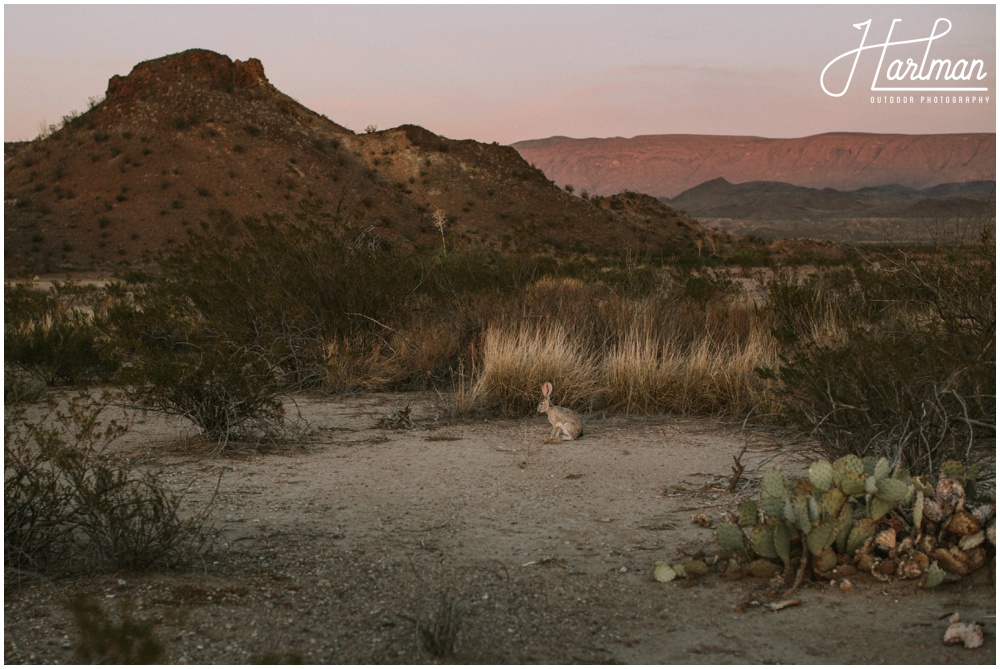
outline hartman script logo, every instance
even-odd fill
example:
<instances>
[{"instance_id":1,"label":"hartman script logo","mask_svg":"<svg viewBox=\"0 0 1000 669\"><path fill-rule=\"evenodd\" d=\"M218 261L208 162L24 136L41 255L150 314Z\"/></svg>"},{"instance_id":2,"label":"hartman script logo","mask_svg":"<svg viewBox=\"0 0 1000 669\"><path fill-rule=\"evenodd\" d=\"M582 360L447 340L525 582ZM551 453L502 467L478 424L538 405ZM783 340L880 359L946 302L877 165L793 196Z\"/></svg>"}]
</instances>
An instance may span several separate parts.
<instances>
[{"instance_id":1,"label":"hartman script logo","mask_svg":"<svg viewBox=\"0 0 1000 669\"><path fill-rule=\"evenodd\" d=\"M903 19L893 19L884 41L868 44L868 38L872 19L854 25L854 29L863 30L860 46L838 56L828 63L821 73L820 84L826 94L833 97L841 97L847 92L855 74L863 51L876 50L881 51L871 86L871 91L890 93L909 92L968 93L989 91L988 87L976 85L988 76L983 59L956 59L936 57L943 44L934 45L951 32L952 22L945 18L939 18L935 22L928 37L893 41L892 37L896 26ZM831 91L827 84L828 73L840 62L854 58L840 92Z\"/></svg>"}]
</instances>

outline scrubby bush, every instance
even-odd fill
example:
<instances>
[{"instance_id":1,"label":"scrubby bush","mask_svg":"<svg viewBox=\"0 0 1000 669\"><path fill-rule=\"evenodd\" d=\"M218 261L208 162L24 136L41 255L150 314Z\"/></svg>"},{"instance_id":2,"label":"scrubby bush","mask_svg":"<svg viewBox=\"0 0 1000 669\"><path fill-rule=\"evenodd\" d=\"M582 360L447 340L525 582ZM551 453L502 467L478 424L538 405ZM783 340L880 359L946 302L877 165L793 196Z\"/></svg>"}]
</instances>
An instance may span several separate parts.
<instances>
[{"instance_id":1,"label":"scrubby bush","mask_svg":"<svg viewBox=\"0 0 1000 669\"><path fill-rule=\"evenodd\" d=\"M777 367L781 395L793 420L816 436L829 457L850 454L885 458L916 473L933 471L946 459L970 460L976 447L995 436L995 250L989 229L976 247L951 247L920 255L898 251L883 252L875 261L838 275L833 282L814 281L800 285L772 283L768 303L776 318L778 337L787 345L785 361Z\"/></svg>"},{"instance_id":2,"label":"scrubby bush","mask_svg":"<svg viewBox=\"0 0 1000 669\"><path fill-rule=\"evenodd\" d=\"M180 499L152 474L141 472L108 447L125 431L123 423L100 420L104 405L85 396L73 398L64 408L52 407L48 415L37 421L26 419L23 409L9 407L4 416L5 483L4 488L4 568L24 571L56 573L84 569L143 569L173 564L195 555L205 544L207 535L203 517L183 518L179 514Z\"/></svg>"},{"instance_id":3,"label":"scrubby bush","mask_svg":"<svg viewBox=\"0 0 1000 669\"><path fill-rule=\"evenodd\" d=\"M294 223L275 218L238 220L223 212L204 225L204 234L193 236L181 252L161 262L161 273L128 284L133 299L122 299L111 313L122 358L127 363L120 377L131 400L142 407L191 419L206 439L224 447L235 441L257 443L280 439L287 429L280 393L319 386L334 379L333 370L351 370L352 375L379 368L384 349L409 341L399 335L410 300L409 288L419 283L416 264L388 251L370 231L336 223L316 208L306 206Z\"/></svg>"},{"instance_id":4,"label":"scrubby bush","mask_svg":"<svg viewBox=\"0 0 1000 669\"><path fill-rule=\"evenodd\" d=\"M369 230L335 225L310 210L293 223L274 218L233 220L220 215L213 223L217 232L227 229L231 234L207 234L194 237L184 250L163 263L163 274L148 287L147 298L165 304L168 310L219 338L262 353L280 375L281 386L292 389L317 385L323 378L327 342L384 332L406 308L408 288L418 283L415 267L385 249Z\"/></svg>"},{"instance_id":5,"label":"scrubby bush","mask_svg":"<svg viewBox=\"0 0 1000 669\"><path fill-rule=\"evenodd\" d=\"M138 350L128 371L120 377L126 384L126 393L131 402L146 409L187 418L200 429L202 438L217 445L220 452L233 442L257 444L279 440L284 432L285 409L280 399L275 370L262 354L227 340L202 339L199 343L185 339L168 349L149 346Z\"/></svg>"}]
</instances>

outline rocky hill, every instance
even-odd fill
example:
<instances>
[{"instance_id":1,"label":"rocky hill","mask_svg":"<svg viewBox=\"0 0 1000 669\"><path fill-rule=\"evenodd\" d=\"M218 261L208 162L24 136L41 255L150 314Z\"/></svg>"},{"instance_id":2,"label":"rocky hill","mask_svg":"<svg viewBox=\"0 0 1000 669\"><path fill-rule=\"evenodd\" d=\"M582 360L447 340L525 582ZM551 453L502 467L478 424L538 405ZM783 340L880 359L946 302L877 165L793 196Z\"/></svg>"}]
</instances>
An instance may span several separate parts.
<instances>
[{"instance_id":1,"label":"rocky hill","mask_svg":"<svg viewBox=\"0 0 1000 669\"><path fill-rule=\"evenodd\" d=\"M59 129L35 141L5 144L5 275L107 268L144 262L174 249L211 218L280 215L290 221L305 205L334 224L370 230L387 245L415 249L440 247L442 222L449 250L462 248L485 252L524 249L546 253L608 253L627 249L663 253L693 248L699 238L721 235L666 207L613 207L601 198L583 198L561 189L509 147L448 139L416 126L358 134L302 106L270 83L259 60L236 61L211 51L195 49L138 64L127 76L112 76L105 97L83 114L67 116Z\"/></svg>"},{"instance_id":2,"label":"rocky hill","mask_svg":"<svg viewBox=\"0 0 1000 669\"><path fill-rule=\"evenodd\" d=\"M850 190L894 184L920 189L946 183L996 179L995 134L898 135L894 134L830 133L795 139L774 139L736 136L650 135L631 138L575 139L560 137L513 143L520 154L558 184L600 195L632 190L670 199L700 184L719 178L734 183L765 181L782 182L802 187Z\"/></svg>"}]
</instances>

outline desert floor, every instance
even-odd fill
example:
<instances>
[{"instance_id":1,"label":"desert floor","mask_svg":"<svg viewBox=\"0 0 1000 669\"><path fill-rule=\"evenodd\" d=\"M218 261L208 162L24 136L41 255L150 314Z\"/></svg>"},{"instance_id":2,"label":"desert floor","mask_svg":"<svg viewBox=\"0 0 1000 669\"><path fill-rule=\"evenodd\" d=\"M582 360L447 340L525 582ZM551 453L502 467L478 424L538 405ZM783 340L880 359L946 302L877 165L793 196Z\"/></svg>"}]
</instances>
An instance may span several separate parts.
<instances>
[{"instance_id":1,"label":"desert floor","mask_svg":"<svg viewBox=\"0 0 1000 669\"><path fill-rule=\"evenodd\" d=\"M807 582L792 596L801 603L774 612L766 579L727 581L714 573L699 579L659 583L652 578L655 561L678 562L712 544L714 533L691 520L702 513L715 523L741 499L756 496L755 483L765 467L780 466L793 473L804 472L805 449L776 435L703 418L589 416L582 440L548 445L545 416L472 422L448 422L440 398L429 393L362 395L345 398L295 396L293 405L309 429L302 442L273 452L206 455L181 420L136 413L131 430L116 444L183 494L187 512L209 509L219 537L206 561L174 571L31 580L5 589L5 663L71 663L79 634L62 601L80 591L98 597L110 612L125 610L135 619L152 622L170 663L239 663L300 659L307 663L863 663L868 664L995 663L996 590L991 568L926 592L913 581L884 583L862 574L840 582ZM943 644L948 614L984 624L987 643L975 651ZM392 429L379 422L410 403L414 428ZM734 458L746 444L745 472L735 494L727 492Z\"/></svg>"}]
</instances>

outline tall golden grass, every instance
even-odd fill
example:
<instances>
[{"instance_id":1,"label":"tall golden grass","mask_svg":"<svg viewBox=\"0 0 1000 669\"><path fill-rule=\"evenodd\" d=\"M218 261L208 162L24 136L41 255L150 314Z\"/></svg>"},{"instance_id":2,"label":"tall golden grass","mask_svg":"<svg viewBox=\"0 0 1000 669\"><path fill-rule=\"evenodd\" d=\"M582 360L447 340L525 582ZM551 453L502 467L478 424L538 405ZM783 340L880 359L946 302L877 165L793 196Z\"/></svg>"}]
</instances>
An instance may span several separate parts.
<instances>
[{"instance_id":1,"label":"tall golden grass","mask_svg":"<svg viewBox=\"0 0 1000 669\"><path fill-rule=\"evenodd\" d=\"M490 326L483 335L481 348L469 389L461 395L460 412L485 412L506 415L519 415L528 412L541 397L540 386L543 381L552 381L563 405L582 409L591 406L600 391L597 357L557 323L523 323Z\"/></svg>"},{"instance_id":2,"label":"tall golden grass","mask_svg":"<svg viewBox=\"0 0 1000 669\"><path fill-rule=\"evenodd\" d=\"M540 397L539 383L550 379L555 385L554 399L561 405L581 410L604 410L630 414L670 413L739 415L771 413L775 409L766 379L755 370L774 365L778 359L778 346L771 335L769 317L741 294L700 306L664 294L635 299L586 289L574 281L561 286L576 299L567 299L557 283L547 280L526 292L526 305L517 315L506 314L488 327L473 358L474 368L458 394L458 412L523 416ZM546 318L536 301L541 292L554 307Z\"/></svg>"}]
</instances>

